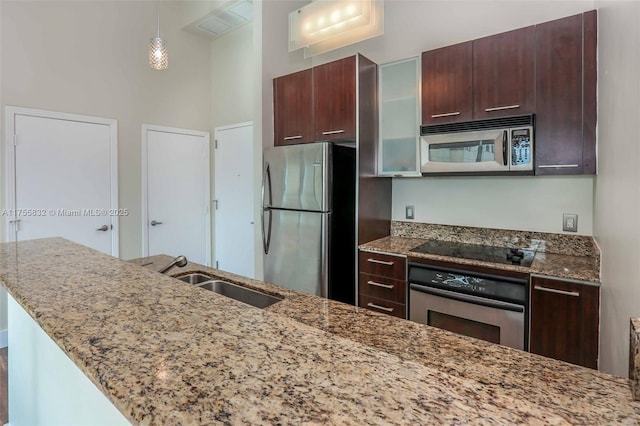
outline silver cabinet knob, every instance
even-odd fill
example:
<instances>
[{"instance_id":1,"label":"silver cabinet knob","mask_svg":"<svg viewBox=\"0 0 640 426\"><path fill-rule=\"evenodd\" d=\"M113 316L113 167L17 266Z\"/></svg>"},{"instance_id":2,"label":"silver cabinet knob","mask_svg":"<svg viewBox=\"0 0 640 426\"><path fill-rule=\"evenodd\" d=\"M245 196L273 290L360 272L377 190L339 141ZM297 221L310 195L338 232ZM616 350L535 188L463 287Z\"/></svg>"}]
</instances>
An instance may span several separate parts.
<instances>
[{"instance_id":1,"label":"silver cabinet knob","mask_svg":"<svg viewBox=\"0 0 640 426\"><path fill-rule=\"evenodd\" d=\"M160 222L158 221L152 220L150 223L151 226L161 225L164 222Z\"/></svg>"},{"instance_id":2,"label":"silver cabinet knob","mask_svg":"<svg viewBox=\"0 0 640 426\"><path fill-rule=\"evenodd\" d=\"M97 229L97 231L101 231L105 232L109 230L109 226L108 225L105 225L101 226L101 227Z\"/></svg>"}]
</instances>

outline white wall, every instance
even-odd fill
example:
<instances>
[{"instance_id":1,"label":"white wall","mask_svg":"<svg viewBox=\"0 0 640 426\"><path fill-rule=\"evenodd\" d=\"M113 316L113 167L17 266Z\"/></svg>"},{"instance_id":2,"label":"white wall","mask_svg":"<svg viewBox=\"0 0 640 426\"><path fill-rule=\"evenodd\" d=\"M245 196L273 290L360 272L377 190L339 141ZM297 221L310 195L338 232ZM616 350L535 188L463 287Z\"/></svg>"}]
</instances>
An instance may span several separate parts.
<instances>
[{"instance_id":1,"label":"white wall","mask_svg":"<svg viewBox=\"0 0 640 426\"><path fill-rule=\"evenodd\" d=\"M640 168L637 163L640 156L640 145L634 137L640 117L640 31L640 1L598 1L599 51L598 125L599 155L599 173L595 183L594 235L602 250L601 327L601 370L626 377L628 373L629 317L640 316L640 223L636 218L640 209Z\"/></svg>"},{"instance_id":2,"label":"white wall","mask_svg":"<svg viewBox=\"0 0 640 426\"><path fill-rule=\"evenodd\" d=\"M568 177L486 177L482 178L454 177L393 179L393 205L392 220L410 221L405 218L405 205L415 206L415 217L414 221L450 225L475 226L502 229L513 229L543 232L562 233L562 213L578 213L578 235L592 235L593 214L593 178L588 176Z\"/></svg>"},{"instance_id":3,"label":"white wall","mask_svg":"<svg viewBox=\"0 0 640 426\"><path fill-rule=\"evenodd\" d=\"M211 42L211 128L252 120L253 116L254 88L253 83L254 62L253 53L253 26L248 24L230 33Z\"/></svg>"},{"instance_id":4,"label":"white wall","mask_svg":"<svg viewBox=\"0 0 640 426\"><path fill-rule=\"evenodd\" d=\"M18 1L1 1L0 6L0 78L0 105L4 119L4 106L11 105L118 119L119 207L129 209L131 215L120 218L120 253L123 258L132 258L141 256L141 124L145 123L209 131L211 112L211 49L209 40L181 30L173 20L172 7L180 7L163 2L161 9L161 35L168 40L170 69L161 73L148 67L148 42L156 33L156 8L154 2L126 1L83 2L77 1L34 2ZM5 328L6 305L0 305L0 329ZM0 175L4 176L4 139L0 151ZM0 208L4 206L5 195L1 187Z\"/></svg>"}]
</instances>

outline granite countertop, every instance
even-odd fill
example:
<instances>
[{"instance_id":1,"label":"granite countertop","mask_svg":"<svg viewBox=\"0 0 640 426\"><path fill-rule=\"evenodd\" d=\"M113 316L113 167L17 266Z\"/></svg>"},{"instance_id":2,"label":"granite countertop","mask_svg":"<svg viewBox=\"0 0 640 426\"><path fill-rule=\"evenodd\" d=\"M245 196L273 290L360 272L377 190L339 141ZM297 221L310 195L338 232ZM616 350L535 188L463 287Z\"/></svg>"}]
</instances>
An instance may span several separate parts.
<instances>
[{"instance_id":1,"label":"granite countertop","mask_svg":"<svg viewBox=\"0 0 640 426\"><path fill-rule=\"evenodd\" d=\"M170 271L174 274L198 271L284 297L283 301L261 310L192 286L154 271L167 263L170 257L159 256L126 262L59 238L0 244L0 280L7 290L129 420L136 424L278 424L457 424L480 423L505 424L599 424L608 423L639 424L640 404L631 400L629 380L425 326L198 265Z\"/></svg>"},{"instance_id":2,"label":"granite countertop","mask_svg":"<svg viewBox=\"0 0 640 426\"><path fill-rule=\"evenodd\" d=\"M629 374L629 378L631 381L632 394L635 400L640 401L640 318L630 318L630 331Z\"/></svg>"},{"instance_id":3,"label":"granite countertop","mask_svg":"<svg viewBox=\"0 0 640 426\"><path fill-rule=\"evenodd\" d=\"M599 259L595 256L578 256L537 251L531 266L527 267L516 265L494 263L475 260L412 252L411 249L427 241L427 239L421 238L398 236L390 236L361 245L359 249L383 252L426 259L453 262L465 265L483 266L493 268L541 275L565 279L571 279L600 284L599 271Z\"/></svg>"}]
</instances>

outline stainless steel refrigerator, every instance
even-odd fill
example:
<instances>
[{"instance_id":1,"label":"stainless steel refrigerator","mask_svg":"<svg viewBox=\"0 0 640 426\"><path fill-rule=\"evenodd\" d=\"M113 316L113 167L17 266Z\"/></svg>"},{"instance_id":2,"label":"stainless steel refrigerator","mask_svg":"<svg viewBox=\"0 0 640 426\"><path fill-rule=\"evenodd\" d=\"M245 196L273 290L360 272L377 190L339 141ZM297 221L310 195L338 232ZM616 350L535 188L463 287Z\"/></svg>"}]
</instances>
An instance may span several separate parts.
<instances>
[{"instance_id":1,"label":"stainless steel refrigerator","mask_svg":"<svg viewBox=\"0 0 640 426\"><path fill-rule=\"evenodd\" d=\"M356 183L355 148L326 142L318 142L269 148L264 150L262 201L262 230L264 255L264 276L267 281L299 291L353 304L355 300L355 258L356 254L355 217L355 189Z\"/></svg>"}]
</instances>

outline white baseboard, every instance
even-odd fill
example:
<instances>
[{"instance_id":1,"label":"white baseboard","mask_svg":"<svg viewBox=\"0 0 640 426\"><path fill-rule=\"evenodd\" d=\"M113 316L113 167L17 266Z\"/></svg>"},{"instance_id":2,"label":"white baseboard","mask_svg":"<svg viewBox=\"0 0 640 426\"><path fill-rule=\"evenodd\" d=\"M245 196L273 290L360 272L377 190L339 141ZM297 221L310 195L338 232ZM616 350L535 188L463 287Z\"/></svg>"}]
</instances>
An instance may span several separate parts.
<instances>
[{"instance_id":1,"label":"white baseboard","mask_svg":"<svg viewBox=\"0 0 640 426\"><path fill-rule=\"evenodd\" d=\"M0 348L4 348L8 346L8 330L6 329L2 330L0 330Z\"/></svg>"}]
</instances>

